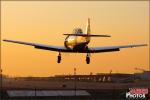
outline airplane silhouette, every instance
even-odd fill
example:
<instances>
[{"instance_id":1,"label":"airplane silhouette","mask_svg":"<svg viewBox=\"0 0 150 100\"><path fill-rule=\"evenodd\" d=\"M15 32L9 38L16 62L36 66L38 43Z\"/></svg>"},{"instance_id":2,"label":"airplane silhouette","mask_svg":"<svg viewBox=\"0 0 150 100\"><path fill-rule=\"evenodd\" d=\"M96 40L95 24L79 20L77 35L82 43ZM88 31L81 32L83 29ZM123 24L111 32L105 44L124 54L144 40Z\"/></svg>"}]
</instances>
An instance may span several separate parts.
<instances>
[{"instance_id":1,"label":"airplane silhouette","mask_svg":"<svg viewBox=\"0 0 150 100\"><path fill-rule=\"evenodd\" d=\"M61 61L61 52L79 53L87 53L86 59L86 63L89 64L90 62L90 53L94 53L109 52L120 51L121 48L129 48L143 46L147 46L147 44L132 44L128 45L114 46L97 47L89 47L88 45L90 42L91 37L111 37L108 35L97 35L91 34L90 25L90 21L89 17L88 20L85 33L84 34L81 28L75 28L71 34L63 34L68 36L66 37L64 42L64 46L55 46L42 44L27 42L18 41L5 39L3 41L15 43L27 45L33 46L37 49L41 49L55 51L59 52L57 62L60 63Z\"/></svg>"}]
</instances>

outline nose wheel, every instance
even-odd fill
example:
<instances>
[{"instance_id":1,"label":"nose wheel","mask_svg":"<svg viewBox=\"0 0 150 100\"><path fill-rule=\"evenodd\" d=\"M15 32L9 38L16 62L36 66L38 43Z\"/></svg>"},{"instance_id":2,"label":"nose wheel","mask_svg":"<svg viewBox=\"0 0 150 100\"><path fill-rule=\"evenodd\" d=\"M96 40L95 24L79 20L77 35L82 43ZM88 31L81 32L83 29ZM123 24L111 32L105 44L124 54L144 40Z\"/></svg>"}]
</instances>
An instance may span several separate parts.
<instances>
[{"instance_id":1,"label":"nose wheel","mask_svg":"<svg viewBox=\"0 0 150 100\"><path fill-rule=\"evenodd\" d=\"M90 64L90 54L87 54L86 59L86 63L89 64Z\"/></svg>"},{"instance_id":2,"label":"nose wheel","mask_svg":"<svg viewBox=\"0 0 150 100\"><path fill-rule=\"evenodd\" d=\"M58 60L57 58L57 63L61 63L61 53L59 51Z\"/></svg>"}]
</instances>

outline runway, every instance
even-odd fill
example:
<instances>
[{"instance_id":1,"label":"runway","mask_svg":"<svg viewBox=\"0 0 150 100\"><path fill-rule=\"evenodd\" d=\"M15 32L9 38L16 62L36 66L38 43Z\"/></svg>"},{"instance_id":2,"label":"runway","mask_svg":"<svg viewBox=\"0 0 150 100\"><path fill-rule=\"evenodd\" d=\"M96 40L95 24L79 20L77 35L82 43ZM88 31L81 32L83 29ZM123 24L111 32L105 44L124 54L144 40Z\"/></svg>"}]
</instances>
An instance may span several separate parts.
<instances>
[{"instance_id":1,"label":"runway","mask_svg":"<svg viewBox=\"0 0 150 100\"><path fill-rule=\"evenodd\" d=\"M128 81L126 77L122 76L123 77L121 80L119 76L120 81L119 82L117 78L114 78L118 81L101 81L89 80L91 81L85 80L89 78L84 78L84 80L76 80L76 83L71 77L68 81L68 76L66 80L66 78L62 78L58 77L52 78L46 77L48 78L18 78L4 79L3 81L2 100L126 100L126 94L129 90L129 88L148 88L149 90L147 91L150 91L150 82L149 80L140 80ZM146 95L147 100L149 99L150 95L149 93L148 95ZM123 78L123 82L122 80Z\"/></svg>"}]
</instances>

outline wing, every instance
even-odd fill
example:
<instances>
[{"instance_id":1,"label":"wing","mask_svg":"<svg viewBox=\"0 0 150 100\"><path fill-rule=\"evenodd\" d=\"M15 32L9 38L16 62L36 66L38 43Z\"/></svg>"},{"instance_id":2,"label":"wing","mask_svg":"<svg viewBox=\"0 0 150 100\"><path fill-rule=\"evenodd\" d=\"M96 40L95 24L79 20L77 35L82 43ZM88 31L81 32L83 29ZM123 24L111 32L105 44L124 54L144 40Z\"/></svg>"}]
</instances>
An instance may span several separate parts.
<instances>
[{"instance_id":1,"label":"wing","mask_svg":"<svg viewBox=\"0 0 150 100\"><path fill-rule=\"evenodd\" d=\"M121 48L130 48L143 46L147 46L147 44L135 44L131 45L126 45L118 46L114 46L100 47L93 47L89 48L88 52L91 53L96 53L103 52L107 52L120 51Z\"/></svg>"},{"instance_id":2,"label":"wing","mask_svg":"<svg viewBox=\"0 0 150 100\"><path fill-rule=\"evenodd\" d=\"M35 43L25 42L20 41L10 40L5 39L2 41L16 43L21 44L33 46L38 49L41 49L54 51L67 52L73 51L72 50L65 48L67 47L61 46L57 46L47 45Z\"/></svg>"},{"instance_id":3,"label":"wing","mask_svg":"<svg viewBox=\"0 0 150 100\"><path fill-rule=\"evenodd\" d=\"M5 40L7 39L3 40L3 41L15 43L27 45L33 46L38 49L50 50L53 51L68 52L72 52L87 53L92 53L107 52L120 51L121 48L129 48L143 46L147 46L147 44L140 44L128 45L118 46L114 46L100 47L93 47L89 48L86 50L76 51L69 49L65 48L67 47L61 46L57 46L47 45L35 43L26 42L11 40Z\"/></svg>"}]
</instances>

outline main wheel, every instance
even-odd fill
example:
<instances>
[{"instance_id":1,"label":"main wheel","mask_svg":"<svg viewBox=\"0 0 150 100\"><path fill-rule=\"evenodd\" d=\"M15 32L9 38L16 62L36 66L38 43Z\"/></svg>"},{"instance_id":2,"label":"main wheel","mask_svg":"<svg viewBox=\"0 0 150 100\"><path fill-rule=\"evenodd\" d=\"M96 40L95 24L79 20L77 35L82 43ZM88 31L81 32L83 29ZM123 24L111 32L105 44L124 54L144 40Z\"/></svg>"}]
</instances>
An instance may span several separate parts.
<instances>
[{"instance_id":1,"label":"main wheel","mask_svg":"<svg viewBox=\"0 0 150 100\"><path fill-rule=\"evenodd\" d=\"M61 61L61 57L62 56L58 55L57 63L60 63Z\"/></svg>"},{"instance_id":2,"label":"main wheel","mask_svg":"<svg viewBox=\"0 0 150 100\"><path fill-rule=\"evenodd\" d=\"M90 57L86 57L86 63L89 64L90 62Z\"/></svg>"}]
</instances>

